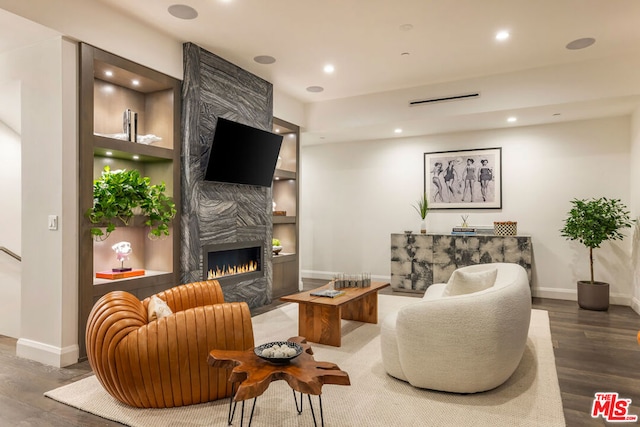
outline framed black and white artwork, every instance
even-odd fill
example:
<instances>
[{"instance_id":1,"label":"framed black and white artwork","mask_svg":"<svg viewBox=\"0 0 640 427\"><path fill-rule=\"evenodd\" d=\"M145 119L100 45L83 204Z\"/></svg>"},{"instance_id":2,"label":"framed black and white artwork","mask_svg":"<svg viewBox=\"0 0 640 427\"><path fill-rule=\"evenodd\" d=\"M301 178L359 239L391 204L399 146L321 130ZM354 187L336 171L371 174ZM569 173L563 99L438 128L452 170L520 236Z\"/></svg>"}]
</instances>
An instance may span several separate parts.
<instances>
[{"instance_id":1,"label":"framed black and white artwork","mask_svg":"<svg viewBox=\"0 0 640 427\"><path fill-rule=\"evenodd\" d=\"M429 203L429 209L502 209L501 172L501 148L484 148L471 150L445 151L424 153L424 187Z\"/></svg>"}]
</instances>

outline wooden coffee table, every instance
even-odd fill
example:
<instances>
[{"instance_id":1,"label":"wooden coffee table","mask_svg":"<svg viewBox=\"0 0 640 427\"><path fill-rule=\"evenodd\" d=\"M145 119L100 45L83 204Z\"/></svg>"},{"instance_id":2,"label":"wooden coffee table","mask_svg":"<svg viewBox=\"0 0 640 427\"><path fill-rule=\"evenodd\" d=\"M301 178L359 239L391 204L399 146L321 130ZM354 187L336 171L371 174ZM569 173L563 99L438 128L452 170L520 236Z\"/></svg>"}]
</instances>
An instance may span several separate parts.
<instances>
[{"instance_id":1,"label":"wooden coffee table","mask_svg":"<svg viewBox=\"0 0 640 427\"><path fill-rule=\"evenodd\" d=\"M298 413L302 413L302 394L307 394L315 426L316 420L310 395L317 395L319 400L320 414L323 426L324 421L321 396L321 392L323 384L350 385L350 380L348 374L340 369L336 364L330 362L316 361L313 356L313 351L304 337L292 337L287 340L301 345L303 349L302 354L286 364L280 365L273 364L257 356L253 349L243 351L221 350L212 350L208 357L208 363L211 367L232 369L229 381L233 384L228 417L229 426L232 423L235 411L235 403L243 401L241 424L244 420L244 401L254 397L254 401L249 422L249 426L252 420L257 398L265 392L271 382L278 380L285 380L294 391L294 400L296 391L301 392L299 408L297 398L296 405Z\"/></svg>"},{"instance_id":2,"label":"wooden coffee table","mask_svg":"<svg viewBox=\"0 0 640 427\"><path fill-rule=\"evenodd\" d=\"M287 296L281 297L281 301L299 303L299 335L306 337L308 341L340 347L341 343L341 319L358 321L375 324L378 320L378 291L390 285L390 283L382 282L372 282L371 286L363 288L349 288L339 289L346 294L333 298L314 296L310 293L320 290L329 289L330 285L328 284L313 290Z\"/></svg>"}]
</instances>

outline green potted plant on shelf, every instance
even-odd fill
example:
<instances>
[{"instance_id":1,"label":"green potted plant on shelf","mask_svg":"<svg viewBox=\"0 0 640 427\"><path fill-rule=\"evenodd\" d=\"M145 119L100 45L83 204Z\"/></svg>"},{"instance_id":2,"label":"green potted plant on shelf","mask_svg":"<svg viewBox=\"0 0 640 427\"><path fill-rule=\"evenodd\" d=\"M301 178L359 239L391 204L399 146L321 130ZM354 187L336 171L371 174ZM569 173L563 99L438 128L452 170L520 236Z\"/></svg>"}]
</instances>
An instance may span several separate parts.
<instances>
[{"instance_id":1,"label":"green potted plant on shelf","mask_svg":"<svg viewBox=\"0 0 640 427\"><path fill-rule=\"evenodd\" d=\"M594 272L593 249L599 248L604 241L611 240L620 240L624 238L621 229L630 227L634 221L630 219L627 207L618 199L609 199L603 197L596 199L572 199L572 206L565 221L564 227L560 230L563 237L569 240L576 240L585 245L589 250L590 272L590 281L577 281L578 303L581 308L593 310L607 310L609 305L609 283L594 281Z\"/></svg>"},{"instance_id":2,"label":"green potted plant on shelf","mask_svg":"<svg viewBox=\"0 0 640 427\"><path fill-rule=\"evenodd\" d=\"M423 234L426 234L426 217L429 211L429 207L428 198L425 191L417 202L413 206L420 216L421 220L420 232Z\"/></svg>"},{"instance_id":3,"label":"green potted plant on shelf","mask_svg":"<svg viewBox=\"0 0 640 427\"><path fill-rule=\"evenodd\" d=\"M272 241L272 250L274 255L278 255L282 250L283 248L279 239L275 238L273 238Z\"/></svg>"},{"instance_id":4,"label":"green potted plant on shelf","mask_svg":"<svg viewBox=\"0 0 640 427\"><path fill-rule=\"evenodd\" d=\"M149 238L169 236L169 226L176 213L175 205L165 193L166 187L164 183L151 185L149 177L142 177L138 170L129 170L123 169L111 171L109 166L105 166L100 178L94 181L93 188L93 206L85 213L91 223L97 225L91 228L91 235L98 240L105 240L116 227L115 219L119 219L124 225L128 225L135 214L139 212L144 218L144 224L150 227ZM106 228L104 233L101 228Z\"/></svg>"}]
</instances>

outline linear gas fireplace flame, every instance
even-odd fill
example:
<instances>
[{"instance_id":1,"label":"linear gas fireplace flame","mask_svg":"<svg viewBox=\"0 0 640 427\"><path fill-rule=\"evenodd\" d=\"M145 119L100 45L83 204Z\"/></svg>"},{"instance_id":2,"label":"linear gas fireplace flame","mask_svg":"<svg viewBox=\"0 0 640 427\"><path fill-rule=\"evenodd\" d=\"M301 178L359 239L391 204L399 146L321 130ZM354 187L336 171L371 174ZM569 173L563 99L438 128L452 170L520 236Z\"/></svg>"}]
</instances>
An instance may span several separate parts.
<instances>
[{"instance_id":1,"label":"linear gas fireplace flame","mask_svg":"<svg viewBox=\"0 0 640 427\"><path fill-rule=\"evenodd\" d=\"M208 245L203 248L203 277L209 280L214 279L227 282L232 281L238 282L255 278L263 277L264 273L262 267L262 257L264 245L261 241L251 241L249 242L240 242Z\"/></svg>"},{"instance_id":2,"label":"linear gas fireplace flame","mask_svg":"<svg viewBox=\"0 0 640 427\"><path fill-rule=\"evenodd\" d=\"M256 271L260 268L258 262L254 261L250 261L241 265L227 265L221 268L216 266L215 270L209 268L207 275L207 280L216 279L225 276L247 273Z\"/></svg>"}]
</instances>

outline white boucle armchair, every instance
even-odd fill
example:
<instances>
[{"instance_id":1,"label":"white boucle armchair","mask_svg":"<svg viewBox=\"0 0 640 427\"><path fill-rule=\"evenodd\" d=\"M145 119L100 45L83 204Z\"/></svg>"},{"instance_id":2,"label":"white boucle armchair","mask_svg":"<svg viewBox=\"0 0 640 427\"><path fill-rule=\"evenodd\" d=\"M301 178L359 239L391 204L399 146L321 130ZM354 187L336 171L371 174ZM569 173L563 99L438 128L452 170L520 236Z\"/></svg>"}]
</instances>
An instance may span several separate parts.
<instances>
[{"instance_id":1,"label":"white boucle armchair","mask_svg":"<svg viewBox=\"0 0 640 427\"><path fill-rule=\"evenodd\" d=\"M472 393L490 390L504 383L515 371L522 357L526 345L531 313L531 296L527 274L524 268L516 264L493 263L464 267L456 270L447 284L434 284L429 287L420 301L406 305L384 319L381 326L381 347L383 364L387 373L416 387L458 393Z\"/></svg>"}]
</instances>

